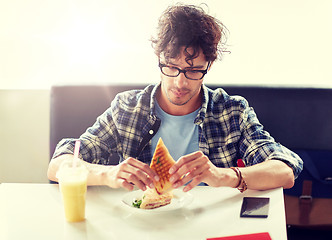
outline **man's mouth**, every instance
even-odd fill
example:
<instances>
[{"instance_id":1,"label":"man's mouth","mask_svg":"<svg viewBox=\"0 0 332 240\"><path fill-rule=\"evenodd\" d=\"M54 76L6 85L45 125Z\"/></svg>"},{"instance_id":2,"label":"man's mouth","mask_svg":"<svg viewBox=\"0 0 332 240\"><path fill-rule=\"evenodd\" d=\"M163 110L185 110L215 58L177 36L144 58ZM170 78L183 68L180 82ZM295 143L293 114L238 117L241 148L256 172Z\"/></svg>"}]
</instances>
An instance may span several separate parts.
<instances>
[{"instance_id":1,"label":"man's mouth","mask_svg":"<svg viewBox=\"0 0 332 240\"><path fill-rule=\"evenodd\" d=\"M174 90L173 88L172 92L176 97L180 98L184 96L190 92L187 90Z\"/></svg>"}]
</instances>

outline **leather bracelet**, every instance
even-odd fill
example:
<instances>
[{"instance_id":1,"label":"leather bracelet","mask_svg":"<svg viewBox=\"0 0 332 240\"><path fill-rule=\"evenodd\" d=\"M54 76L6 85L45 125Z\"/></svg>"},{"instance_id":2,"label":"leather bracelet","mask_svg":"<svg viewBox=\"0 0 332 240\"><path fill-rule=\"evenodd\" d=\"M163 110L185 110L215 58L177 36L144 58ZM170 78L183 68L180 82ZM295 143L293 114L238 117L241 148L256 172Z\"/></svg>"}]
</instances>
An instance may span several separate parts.
<instances>
[{"instance_id":1,"label":"leather bracelet","mask_svg":"<svg viewBox=\"0 0 332 240\"><path fill-rule=\"evenodd\" d=\"M235 188L236 188L242 193L247 190L247 185L245 181L242 176L242 174L238 167L231 167L232 170L234 170L239 180L239 182Z\"/></svg>"},{"instance_id":2,"label":"leather bracelet","mask_svg":"<svg viewBox=\"0 0 332 240\"><path fill-rule=\"evenodd\" d=\"M238 182L237 186L234 188L238 188L240 186L241 182L241 180L242 176L238 168L236 167L231 167L232 170L235 171L236 174L239 181Z\"/></svg>"}]
</instances>

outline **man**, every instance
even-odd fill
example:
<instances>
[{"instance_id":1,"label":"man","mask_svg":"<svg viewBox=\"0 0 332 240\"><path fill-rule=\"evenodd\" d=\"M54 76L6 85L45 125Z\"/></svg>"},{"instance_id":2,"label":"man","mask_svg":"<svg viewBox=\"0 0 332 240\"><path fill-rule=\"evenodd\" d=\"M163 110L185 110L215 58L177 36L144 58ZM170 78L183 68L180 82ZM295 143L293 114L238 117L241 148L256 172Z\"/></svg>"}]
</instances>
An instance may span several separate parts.
<instances>
[{"instance_id":1,"label":"man","mask_svg":"<svg viewBox=\"0 0 332 240\"><path fill-rule=\"evenodd\" d=\"M302 160L294 153L277 143L263 128L252 109L244 98L229 96L223 89L210 90L203 84L203 80L216 59L224 52L223 44L225 40L225 27L216 19L208 15L199 7L184 5L176 5L170 7L164 12L159 21L157 38L151 39L158 59L161 72L161 83L148 86L143 90L135 90L119 94L112 102L110 108L98 118L95 124L80 136L81 144L80 156L84 161L89 170L88 185L107 185L113 188L122 187L132 191L135 186L143 190L153 186L153 179L159 180L157 174L148 167L159 137L163 139L172 156L177 162L170 170L170 180L175 188L185 186L183 191L189 191L201 182L214 187L225 186L236 187L242 192L248 188L261 190L279 187L289 188L293 186L294 180L302 170ZM51 180L57 181L56 173L62 161L73 158L74 139L64 139L59 143L49 166L48 175ZM119 165L110 166L108 160L111 154L117 154L121 157ZM237 168L237 159L242 159L247 167Z\"/></svg>"}]
</instances>

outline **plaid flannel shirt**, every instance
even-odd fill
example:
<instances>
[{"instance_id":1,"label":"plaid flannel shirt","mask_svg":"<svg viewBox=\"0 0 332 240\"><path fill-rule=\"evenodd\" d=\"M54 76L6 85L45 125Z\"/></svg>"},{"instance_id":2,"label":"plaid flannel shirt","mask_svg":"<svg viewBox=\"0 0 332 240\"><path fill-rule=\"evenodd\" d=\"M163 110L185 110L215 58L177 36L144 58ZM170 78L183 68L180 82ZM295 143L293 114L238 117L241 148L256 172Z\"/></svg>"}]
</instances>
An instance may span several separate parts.
<instances>
[{"instance_id":1,"label":"plaid flannel shirt","mask_svg":"<svg viewBox=\"0 0 332 240\"><path fill-rule=\"evenodd\" d=\"M199 128L199 148L210 160L216 167L231 167L237 165L237 159L243 159L247 167L268 160L280 160L291 166L296 178L303 168L303 161L294 153L274 140L259 122L253 109L243 97L228 95L222 88L212 90L202 84L203 98L202 105L194 122ZM110 107L99 117L93 126L89 128L80 137L81 142L80 157L84 160L91 163L109 165L112 154L118 154L121 162L129 157L134 157L145 163L149 164L151 160L151 139L158 130L161 121L154 115L155 95L160 84L147 86L144 90L133 90L119 93L112 102ZM65 153L73 153L75 139L63 139L57 146L53 158Z\"/></svg>"}]
</instances>

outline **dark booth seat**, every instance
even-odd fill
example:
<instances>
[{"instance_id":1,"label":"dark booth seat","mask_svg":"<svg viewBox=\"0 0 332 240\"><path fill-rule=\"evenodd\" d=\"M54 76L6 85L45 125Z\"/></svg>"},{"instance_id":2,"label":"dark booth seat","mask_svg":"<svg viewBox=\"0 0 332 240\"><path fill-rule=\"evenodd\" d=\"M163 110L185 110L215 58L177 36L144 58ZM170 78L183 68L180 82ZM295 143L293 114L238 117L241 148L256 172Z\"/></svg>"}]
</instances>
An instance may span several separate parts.
<instances>
[{"instance_id":1,"label":"dark booth seat","mask_svg":"<svg viewBox=\"0 0 332 240\"><path fill-rule=\"evenodd\" d=\"M328 150L332 150L332 89L300 88L283 88L271 87L207 85L212 88L223 87L230 95L239 95L243 96L248 100L250 105L254 108L259 120L275 139L292 150L299 149ZM54 86L51 88L50 131L50 154L53 154L56 144L63 138L70 137L77 138L90 126L95 122L96 118L106 110L117 93L127 90L136 89L142 89L147 85L117 85L64 86Z\"/></svg>"},{"instance_id":2,"label":"dark booth seat","mask_svg":"<svg viewBox=\"0 0 332 240\"><path fill-rule=\"evenodd\" d=\"M52 157L56 146L59 141L64 138L78 138L89 127L93 125L99 115L100 115L107 109L117 93L133 89L143 89L144 85L115 85L103 86L99 85L91 86L54 86L51 88L50 115L50 157ZM112 164L118 163L118 156L113 155Z\"/></svg>"}]
</instances>

